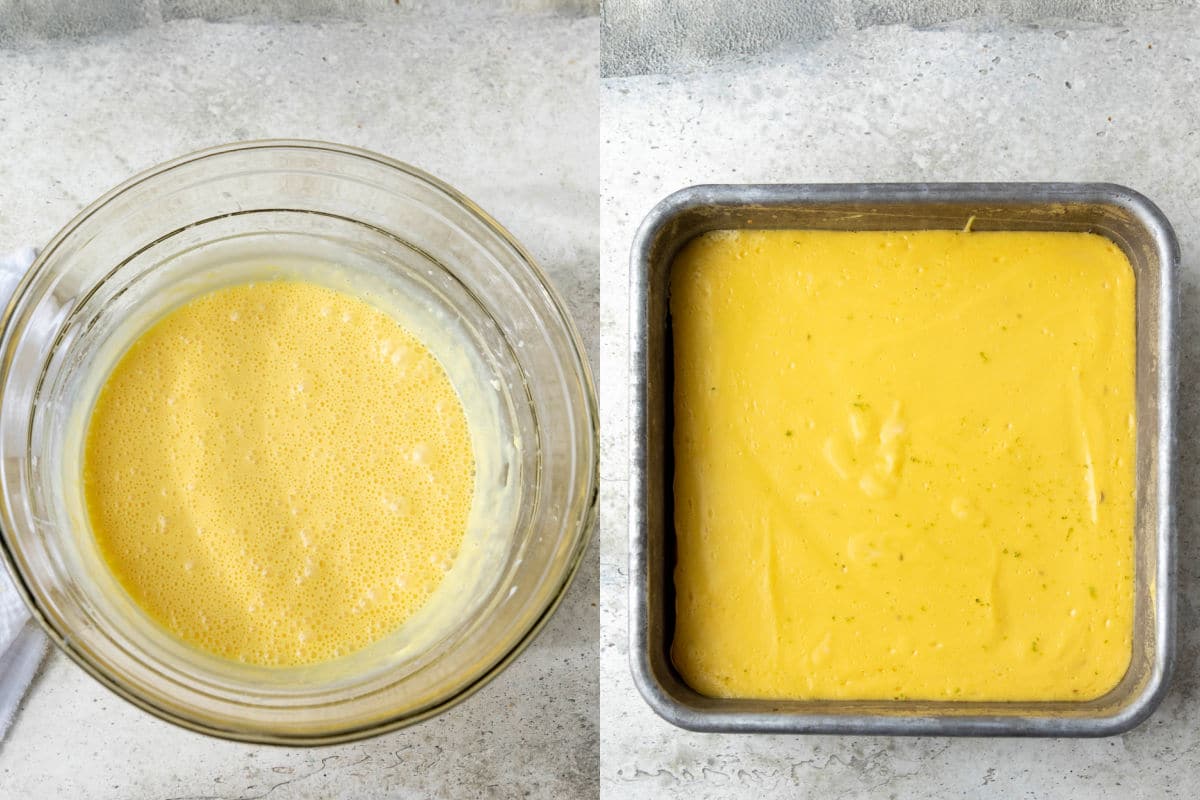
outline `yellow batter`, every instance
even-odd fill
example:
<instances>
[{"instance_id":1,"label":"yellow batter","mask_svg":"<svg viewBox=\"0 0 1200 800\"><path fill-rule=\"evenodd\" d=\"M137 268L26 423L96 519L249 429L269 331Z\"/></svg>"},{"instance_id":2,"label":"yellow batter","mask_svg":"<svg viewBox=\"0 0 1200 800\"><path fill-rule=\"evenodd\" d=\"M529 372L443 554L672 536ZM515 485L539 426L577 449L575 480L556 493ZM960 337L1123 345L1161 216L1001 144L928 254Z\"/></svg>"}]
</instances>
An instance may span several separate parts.
<instances>
[{"instance_id":1,"label":"yellow batter","mask_svg":"<svg viewBox=\"0 0 1200 800\"><path fill-rule=\"evenodd\" d=\"M465 530L474 490L474 457L463 407L440 362L393 318L353 296L303 282L270 281L224 288L202 296L169 313L139 338L117 364L99 394L86 434L83 474L88 514L101 551L117 578L145 611L184 640L220 656L261 665L298 665L330 659L364 647L396 629L426 602L454 560Z\"/></svg>"},{"instance_id":2,"label":"yellow batter","mask_svg":"<svg viewBox=\"0 0 1200 800\"><path fill-rule=\"evenodd\" d=\"M1063 233L747 231L708 233L689 244L673 264L671 302L675 346L677 613L673 658L686 681L703 694L720 697L1005 700L1090 699L1104 694L1121 679L1131 658L1135 468L1134 363L1134 278L1129 262L1113 243L1096 235Z\"/></svg>"}]
</instances>

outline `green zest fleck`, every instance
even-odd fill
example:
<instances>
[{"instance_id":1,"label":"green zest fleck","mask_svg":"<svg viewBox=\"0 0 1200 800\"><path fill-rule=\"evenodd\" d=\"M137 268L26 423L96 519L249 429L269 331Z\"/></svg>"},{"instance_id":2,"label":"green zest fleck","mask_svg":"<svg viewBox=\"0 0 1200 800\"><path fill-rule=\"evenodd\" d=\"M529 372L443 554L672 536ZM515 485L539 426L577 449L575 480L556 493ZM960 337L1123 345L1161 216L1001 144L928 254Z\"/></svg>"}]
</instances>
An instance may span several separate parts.
<instances>
[{"instance_id":1,"label":"green zest fleck","mask_svg":"<svg viewBox=\"0 0 1200 800\"><path fill-rule=\"evenodd\" d=\"M990 361L989 356L983 351L979 351L979 355L983 362L986 363Z\"/></svg>"}]
</instances>

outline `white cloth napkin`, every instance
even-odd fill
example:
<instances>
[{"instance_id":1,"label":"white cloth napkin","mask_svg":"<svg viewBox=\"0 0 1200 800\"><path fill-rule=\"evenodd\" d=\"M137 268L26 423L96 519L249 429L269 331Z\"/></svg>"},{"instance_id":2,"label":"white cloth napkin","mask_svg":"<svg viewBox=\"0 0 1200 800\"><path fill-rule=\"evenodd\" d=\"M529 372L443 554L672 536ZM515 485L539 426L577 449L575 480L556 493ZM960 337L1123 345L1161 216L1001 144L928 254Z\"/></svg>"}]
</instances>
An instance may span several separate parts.
<instances>
[{"instance_id":1,"label":"white cloth napkin","mask_svg":"<svg viewBox=\"0 0 1200 800\"><path fill-rule=\"evenodd\" d=\"M4 738L13 716L47 650L45 637L29 616L27 609L11 582L6 570L0 568L0 742ZM37 255L32 248L24 248L6 255L0 255L0 307L7 304L16 285Z\"/></svg>"}]
</instances>

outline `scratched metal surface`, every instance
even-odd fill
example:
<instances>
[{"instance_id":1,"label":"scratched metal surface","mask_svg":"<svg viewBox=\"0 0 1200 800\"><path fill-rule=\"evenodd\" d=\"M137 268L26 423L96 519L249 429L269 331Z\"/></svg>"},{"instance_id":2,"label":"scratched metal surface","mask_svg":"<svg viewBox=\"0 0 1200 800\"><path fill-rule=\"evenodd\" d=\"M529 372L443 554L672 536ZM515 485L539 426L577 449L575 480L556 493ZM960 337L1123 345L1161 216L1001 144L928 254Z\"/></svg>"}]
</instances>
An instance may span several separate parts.
<instances>
[{"instance_id":1,"label":"scratched metal surface","mask_svg":"<svg viewBox=\"0 0 1200 800\"><path fill-rule=\"evenodd\" d=\"M1175 334L1178 246L1169 223L1146 197L1114 184L1054 183L866 183L846 184L700 185L679 190L660 202L641 225L631 251L631 470L629 477L630 561L630 660L637 689L660 716L686 729L721 733L825 733L877 735L1094 736L1125 732L1146 719L1166 694L1174 649L1175 564L1174 485L1177 340ZM667 284L674 253L699 232L732 228L895 229L962 229L966 224L974 230L1055 230L1095 232L1118 242L1129 258L1137 280L1137 397L1138 441L1133 638L1133 660L1123 680L1107 695L1085 703L982 703L720 700L701 696L686 685L670 663L675 601L671 559L674 524L671 503L671 387Z\"/></svg>"}]
</instances>

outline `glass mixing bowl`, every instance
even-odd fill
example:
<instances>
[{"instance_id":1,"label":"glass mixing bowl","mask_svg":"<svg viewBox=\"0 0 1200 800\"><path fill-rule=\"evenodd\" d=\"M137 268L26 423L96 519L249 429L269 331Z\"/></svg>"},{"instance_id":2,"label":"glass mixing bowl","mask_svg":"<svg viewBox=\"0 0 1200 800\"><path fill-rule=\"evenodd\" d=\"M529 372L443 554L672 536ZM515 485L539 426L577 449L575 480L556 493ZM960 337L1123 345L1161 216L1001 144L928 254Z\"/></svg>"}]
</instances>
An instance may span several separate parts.
<instances>
[{"instance_id":1,"label":"glass mixing bowl","mask_svg":"<svg viewBox=\"0 0 1200 800\"><path fill-rule=\"evenodd\" d=\"M5 562L36 618L65 653L113 691L164 719L210 734L247 741L320 744L365 737L426 719L471 695L516 657L553 613L579 564L597 515L597 414L594 388L578 335L562 303L527 253L491 218L451 187L409 166L363 150L320 142L268 141L225 145L180 158L131 179L83 211L47 246L18 287L4 316L0 352L0 537ZM435 351L455 381L469 381L480 408L471 421L474 444L492 455L480 461L472 522L458 559L428 606L394 634L359 652L308 667L269 668L228 661L188 646L150 619L115 581L100 559L83 511L79 464L86 418L106 373L127 344L170 309L220 284L290 276L350 290L439 334Z\"/></svg>"}]
</instances>

